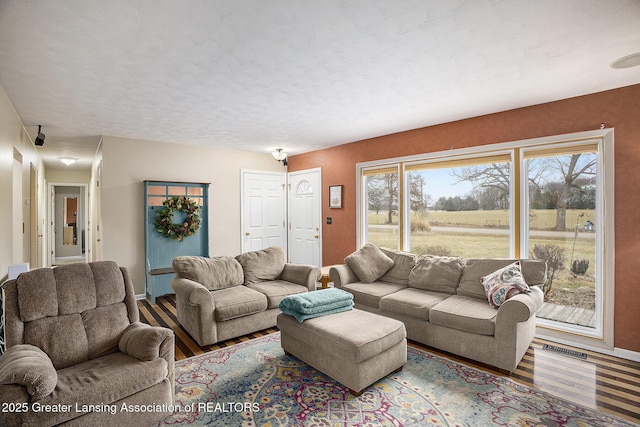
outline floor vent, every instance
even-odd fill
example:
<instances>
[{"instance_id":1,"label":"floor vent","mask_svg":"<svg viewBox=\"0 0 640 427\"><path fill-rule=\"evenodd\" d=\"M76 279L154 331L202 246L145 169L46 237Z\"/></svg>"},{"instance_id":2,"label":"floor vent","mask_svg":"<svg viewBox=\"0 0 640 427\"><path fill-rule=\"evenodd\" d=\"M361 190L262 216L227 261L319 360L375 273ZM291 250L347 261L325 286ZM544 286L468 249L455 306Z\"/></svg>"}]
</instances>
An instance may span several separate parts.
<instances>
[{"instance_id":1,"label":"floor vent","mask_svg":"<svg viewBox=\"0 0 640 427\"><path fill-rule=\"evenodd\" d=\"M565 355L585 360L587 359L587 354L573 350L552 345L544 344L542 349L557 352Z\"/></svg>"}]
</instances>

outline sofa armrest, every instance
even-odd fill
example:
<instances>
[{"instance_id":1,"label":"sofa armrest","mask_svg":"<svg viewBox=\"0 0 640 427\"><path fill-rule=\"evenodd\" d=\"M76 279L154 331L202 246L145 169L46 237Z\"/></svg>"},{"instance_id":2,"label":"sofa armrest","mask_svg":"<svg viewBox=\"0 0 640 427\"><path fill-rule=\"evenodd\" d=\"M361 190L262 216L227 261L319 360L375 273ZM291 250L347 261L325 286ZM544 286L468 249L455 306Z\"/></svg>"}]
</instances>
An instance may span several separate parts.
<instances>
[{"instance_id":1,"label":"sofa armrest","mask_svg":"<svg viewBox=\"0 0 640 427\"><path fill-rule=\"evenodd\" d=\"M356 282L361 281L352 270L345 263L340 265L336 265L330 268L329 274L336 288L341 288L345 285Z\"/></svg>"},{"instance_id":2,"label":"sofa armrest","mask_svg":"<svg viewBox=\"0 0 640 427\"><path fill-rule=\"evenodd\" d=\"M181 298L193 305L201 306L205 310L209 310L212 312L215 307L213 297L208 289L203 285L190 279L180 278L174 278L171 283L171 287L175 292L177 297Z\"/></svg>"},{"instance_id":3,"label":"sofa armrest","mask_svg":"<svg viewBox=\"0 0 640 427\"><path fill-rule=\"evenodd\" d=\"M32 401L37 401L51 394L55 388L57 383L57 372L52 362L47 354L39 348L28 344L21 344L8 348L0 359L0 385L11 385L11 384L23 386L31 397Z\"/></svg>"},{"instance_id":4,"label":"sofa armrest","mask_svg":"<svg viewBox=\"0 0 640 427\"><path fill-rule=\"evenodd\" d=\"M161 357L165 358L169 355L165 354L167 345L163 343L168 343L173 346L175 338L172 330L164 327L155 327L139 322L135 322L127 327L120 338L118 345L120 351L128 355L136 358L142 361L150 361Z\"/></svg>"},{"instance_id":5,"label":"sofa armrest","mask_svg":"<svg viewBox=\"0 0 640 427\"><path fill-rule=\"evenodd\" d=\"M544 297L542 290L536 286L532 286L529 294L519 294L510 298L501 305L496 316L496 321L500 323L505 322L511 322L515 323L520 322L524 322L530 319L535 314L542 304Z\"/></svg>"},{"instance_id":6,"label":"sofa armrest","mask_svg":"<svg viewBox=\"0 0 640 427\"><path fill-rule=\"evenodd\" d=\"M281 275L281 280L286 281L304 286L310 291L314 291L316 288L316 284L321 274L321 270L317 267L312 265L286 263Z\"/></svg>"}]
</instances>

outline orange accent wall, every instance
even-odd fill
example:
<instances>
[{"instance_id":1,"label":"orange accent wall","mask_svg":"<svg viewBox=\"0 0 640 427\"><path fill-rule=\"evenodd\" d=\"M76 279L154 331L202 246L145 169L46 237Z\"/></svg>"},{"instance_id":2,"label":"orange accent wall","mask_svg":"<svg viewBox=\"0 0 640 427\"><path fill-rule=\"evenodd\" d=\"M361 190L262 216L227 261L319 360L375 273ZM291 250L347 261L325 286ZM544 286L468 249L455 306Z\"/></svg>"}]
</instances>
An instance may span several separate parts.
<instances>
[{"instance_id":1,"label":"orange accent wall","mask_svg":"<svg viewBox=\"0 0 640 427\"><path fill-rule=\"evenodd\" d=\"M640 352L640 270L637 265L640 254L640 145L640 84L607 91L521 108L364 140L289 157L289 172L322 167L323 203L323 218L332 217L332 224L328 225L323 220L323 265L342 263L344 258L356 249L356 163L360 162L468 147L599 129L601 123L614 128L615 148L615 240L616 256L615 277L615 347ZM343 209L329 209L328 185L343 184Z\"/></svg>"}]
</instances>

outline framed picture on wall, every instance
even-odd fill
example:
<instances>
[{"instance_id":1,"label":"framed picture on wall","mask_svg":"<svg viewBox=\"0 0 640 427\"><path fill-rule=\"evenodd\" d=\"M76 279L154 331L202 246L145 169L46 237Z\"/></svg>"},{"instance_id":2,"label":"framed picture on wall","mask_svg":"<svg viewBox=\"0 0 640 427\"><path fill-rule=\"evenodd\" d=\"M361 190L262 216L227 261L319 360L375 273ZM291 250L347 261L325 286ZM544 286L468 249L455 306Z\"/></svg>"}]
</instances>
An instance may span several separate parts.
<instances>
[{"instance_id":1,"label":"framed picture on wall","mask_svg":"<svg viewBox=\"0 0 640 427\"><path fill-rule=\"evenodd\" d=\"M329 208L342 208L342 185L329 185Z\"/></svg>"}]
</instances>

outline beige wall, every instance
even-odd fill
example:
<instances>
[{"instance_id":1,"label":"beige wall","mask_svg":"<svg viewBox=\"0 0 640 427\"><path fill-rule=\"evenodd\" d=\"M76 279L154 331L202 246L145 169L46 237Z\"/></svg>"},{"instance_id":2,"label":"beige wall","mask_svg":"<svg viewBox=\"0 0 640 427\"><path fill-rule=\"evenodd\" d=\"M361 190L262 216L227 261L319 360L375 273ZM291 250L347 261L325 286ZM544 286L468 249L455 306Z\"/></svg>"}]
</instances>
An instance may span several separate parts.
<instances>
[{"instance_id":1,"label":"beige wall","mask_svg":"<svg viewBox=\"0 0 640 427\"><path fill-rule=\"evenodd\" d=\"M210 183L209 200L209 235L210 255L237 255L241 250L240 197L240 173L242 169L268 171L284 171L283 167L271 157L270 153L260 153L177 144L171 144L104 136L102 142L102 153L103 167L100 191L101 220L100 233L102 240L101 259L112 260L129 269L137 294L143 294L145 281L144 256L144 218L143 181L148 180L194 182Z\"/></svg>"},{"instance_id":2,"label":"beige wall","mask_svg":"<svg viewBox=\"0 0 640 427\"><path fill-rule=\"evenodd\" d=\"M86 184L90 183L91 175L91 169L85 169L53 168L49 167L46 171L46 178L49 183L63 183Z\"/></svg>"},{"instance_id":3,"label":"beige wall","mask_svg":"<svg viewBox=\"0 0 640 427\"><path fill-rule=\"evenodd\" d=\"M30 261L30 204L34 201L30 200L30 164L34 165L38 172L39 189L42 187L42 173L44 169L40 161L35 147L26 133L23 126L4 89L0 86L0 233L0 280L6 276L8 265ZM19 153L22 160L21 177L21 184L14 198L14 148ZM19 206L14 206L13 200L20 200ZM14 207L18 215L14 217ZM21 224L24 223L24 232Z\"/></svg>"}]
</instances>

